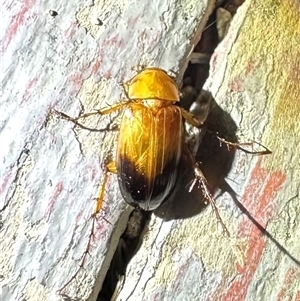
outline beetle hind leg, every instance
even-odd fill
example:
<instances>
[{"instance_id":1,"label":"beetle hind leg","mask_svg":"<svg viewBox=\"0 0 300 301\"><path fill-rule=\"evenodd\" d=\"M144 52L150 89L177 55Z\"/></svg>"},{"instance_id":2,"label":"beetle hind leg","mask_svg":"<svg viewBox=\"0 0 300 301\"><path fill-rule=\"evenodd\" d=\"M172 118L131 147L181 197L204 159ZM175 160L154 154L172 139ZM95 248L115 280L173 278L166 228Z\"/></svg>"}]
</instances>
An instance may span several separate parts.
<instances>
[{"instance_id":1,"label":"beetle hind leg","mask_svg":"<svg viewBox=\"0 0 300 301\"><path fill-rule=\"evenodd\" d=\"M200 186L203 192L203 194L206 200L210 203L215 214L217 219L220 223L224 232L225 232L228 237L230 237L230 233L227 228L222 219L220 215L214 198L210 192L208 187L208 183L205 177L200 168L198 163L195 163L194 167L195 177L191 184L189 191L191 191L194 187L197 182L199 186Z\"/></svg>"},{"instance_id":2,"label":"beetle hind leg","mask_svg":"<svg viewBox=\"0 0 300 301\"><path fill-rule=\"evenodd\" d=\"M99 189L98 197L96 199L96 205L94 211L90 217L92 220L91 230L88 237L88 241L86 247L82 256L80 260L80 263L77 269L70 279L58 290L59 294L63 296L62 291L77 277L79 273L84 267L87 258L90 252L92 241L95 236L96 231L95 233L96 223L97 217L101 210L103 205L106 185L109 177L109 173L116 173L116 167L115 162L112 162L108 164L107 165L104 172L104 177L102 181L102 183ZM107 222L110 224L110 223L105 217L101 217Z\"/></svg>"},{"instance_id":3,"label":"beetle hind leg","mask_svg":"<svg viewBox=\"0 0 300 301\"><path fill-rule=\"evenodd\" d=\"M189 192L191 192L196 184L198 184L198 187L201 187L205 200L210 203L215 214L217 219L220 223L224 232L225 232L228 237L230 237L230 233L223 221L220 215L217 207L216 202L208 187L209 187L207 180L200 168L199 164L196 162L195 158L187 146L185 144L185 148L186 152L189 156L192 163L194 167L194 171L195 177L192 181L190 185Z\"/></svg>"}]
</instances>

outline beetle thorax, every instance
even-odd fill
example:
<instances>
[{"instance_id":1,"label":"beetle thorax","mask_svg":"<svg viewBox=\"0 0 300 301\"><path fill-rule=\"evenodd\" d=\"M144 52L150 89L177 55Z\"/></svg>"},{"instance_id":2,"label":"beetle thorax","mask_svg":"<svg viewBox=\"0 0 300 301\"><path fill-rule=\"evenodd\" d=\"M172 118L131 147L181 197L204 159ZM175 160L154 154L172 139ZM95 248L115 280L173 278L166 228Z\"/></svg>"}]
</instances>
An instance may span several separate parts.
<instances>
[{"instance_id":1,"label":"beetle thorax","mask_svg":"<svg viewBox=\"0 0 300 301\"><path fill-rule=\"evenodd\" d=\"M165 107L173 104L175 102L167 100L152 99L148 99L146 100L142 100L143 105L144 105L149 108L154 109Z\"/></svg>"}]
</instances>

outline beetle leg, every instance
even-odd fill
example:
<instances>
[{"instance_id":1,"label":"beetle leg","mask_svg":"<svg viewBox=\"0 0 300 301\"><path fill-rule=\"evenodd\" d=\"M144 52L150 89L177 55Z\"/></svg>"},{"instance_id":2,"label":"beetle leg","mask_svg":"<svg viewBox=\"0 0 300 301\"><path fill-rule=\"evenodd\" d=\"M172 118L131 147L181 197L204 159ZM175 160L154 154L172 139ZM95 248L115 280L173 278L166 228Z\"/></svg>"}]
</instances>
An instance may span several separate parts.
<instances>
[{"instance_id":1,"label":"beetle leg","mask_svg":"<svg viewBox=\"0 0 300 301\"><path fill-rule=\"evenodd\" d=\"M180 108L182 115L187 122L192 125L196 127L197 128L201 128L203 125L203 123L201 122L188 111L182 108Z\"/></svg>"},{"instance_id":2,"label":"beetle leg","mask_svg":"<svg viewBox=\"0 0 300 301\"><path fill-rule=\"evenodd\" d=\"M221 144L223 143L227 145L228 150L232 147L236 149L238 149L246 153L254 155L265 155L273 153L267 148L263 145L258 142L254 141L241 143L237 142L232 142L228 141L225 139L218 136L217 133L212 132L208 130L206 131L209 133L215 135L218 140L219 140ZM260 146L263 150L259 151L256 151L254 148L255 144L256 145ZM251 148L251 150L250 150L246 148Z\"/></svg>"},{"instance_id":3,"label":"beetle leg","mask_svg":"<svg viewBox=\"0 0 300 301\"><path fill-rule=\"evenodd\" d=\"M198 163L195 163L194 168L195 175L195 179L193 180L191 185L190 190L191 191L196 183L197 182L199 183L201 187L205 197L208 200L212 207L217 219L220 223L224 231L229 238L230 234L220 215L214 198L210 192L208 188L208 183L205 177L200 168Z\"/></svg>"},{"instance_id":4,"label":"beetle leg","mask_svg":"<svg viewBox=\"0 0 300 301\"><path fill-rule=\"evenodd\" d=\"M146 67L146 65L141 65L137 64L139 65L133 66L131 67L131 71L133 71L137 73L139 73L143 71Z\"/></svg>"},{"instance_id":5,"label":"beetle leg","mask_svg":"<svg viewBox=\"0 0 300 301\"><path fill-rule=\"evenodd\" d=\"M90 247L92 242L92 238L94 237L95 233L95 224L96 218L98 214L101 210L103 204L105 192L105 188L108 180L109 173L116 173L117 171L115 162L110 162L112 163L107 164L104 174L104 177L102 181L102 185L100 186L98 198L96 200L96 205L93 214L91 215L92 221L91 231L88 238L88 242L84 252L79 266L75 273L73 275L58 291L61 294L62 291L75 279L82 268L84 267L87 257L89 254ZM106 222L110 223L108 220L104 218Z\"/></svg>"},{"instance_id":6,"label":"beetle leg","mask_svg":"<svg viewBox=\"0 0 300 301\"><path fill-rule=\"evenodd\" d=\"M203 192L203 194L206 199L211 205L218 221L219 221L224 231L228 237L230 237L230 233L227 228L222 219L217 208L215 199L214 198L209 190L208 186L209 186L207 181L205 177L200 168L199 164L196 162L194 157L191 152L188 148L189 147L185 146L190 157L193 163L194 167L195 178L193 180L189 189L189 193L193 189L197 182L201 188Z\"/></svg>"},{"instance_id":7,"label":"beetle leg","mask_svg":"<svg viewBox=\"0 0 300 301\"><path fill-rule=\"evenodd\" d=\"M131 102L130 100L126 100L115 104L107 108L96 110L93 112L89 112L81 115L77 117L71 117L64 113L53 109L53 112L63 118L74 123L79 126L83 128L87 128L85 126L79 123L78 122L79 119L81 119L89 117L95 115L105 115L110 114L116 111L121 109L125 106L129 105Z\"/></svg>"}]
</instances>

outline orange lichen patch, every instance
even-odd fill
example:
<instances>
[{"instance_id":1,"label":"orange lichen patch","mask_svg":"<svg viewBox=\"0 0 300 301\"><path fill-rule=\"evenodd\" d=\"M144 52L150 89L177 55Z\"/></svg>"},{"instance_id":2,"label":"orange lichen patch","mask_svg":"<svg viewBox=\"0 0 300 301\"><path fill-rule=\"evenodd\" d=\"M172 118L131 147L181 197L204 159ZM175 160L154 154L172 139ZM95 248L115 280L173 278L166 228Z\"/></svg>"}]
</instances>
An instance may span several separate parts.
<instances>
[{"instance_id":1,"label":"orange lichen patch","mask_svg":"<svg viewBox=\"0 0 300 301\"><path fill-rule=\"evenodd\" d=\"M244 80L246 79L243 78L237 78L233 80L232 80L228 85L229 90L233 92L239 92L243 91Z\"/></svg>"},{"instance_id":2,"label":"orange lichen patch","mask_svg":"<svg viewBox=\"0 0 300 301\"><path fill-rule=\"evenodd\" d=\"M289 291L293 284L294 280L299 280L297 274L297 270L294 268L289 268L286 273L284 281L282 288L277 297L277 301L282 301L287 300L286 297ZM296 297L295 301L300 300L300 291L299 291L296 296ZM291 291L293 291L292 289Z\"/></svg>"},{"instance_id":3,"label":"orange lichen patch","mask_svg":"<svg viewBox=\"0 0 300 301\"><path fill-rule=\"evenodd\" d=\"M62 182L58 182L55 187L52 195L48 202L46 212L45 214L47 218L46 219L48 220L52 212L55 202L57 198L61 193L63 189L63 184Z\"/></svg>"},{"instance_id":4,"label":"orange lichen patch","mask_svg":"<svg viewBox=\"0 0 300 301\"><path fill-rule=\"evenodd\" d=\"M26 89L25 89L22 99L22 103L23 101L27 102L30 97L32 92L33 89L34 91L35 86L38 81L38 78L36 77L32 79L31 79L27 85Z\"/></svg>"},{"instance_id":5,"label":"orange lichen patch","mask_svg":"<svg viewBox=\"0 0 300 301\"><path fill-rule=\"evenodd\" d=\"M255 168L253 170L242 200L243 205L251 210L251 213L259 223L264 227L273 214L272 201L277 193L277 192L282 186L286 178L286 175L279 171L271 172L261 167L262 158L259 158ZM246 232L248 228L246 224L245 231L243 231L244 222L240 227L240 235L248 234ZM251 220L246 223L252 224ZM262 184L262 179L265 181Z\"/></svg>"},{"instance_id":6,"label":"orange lichen patch","mask_svg":"<svg viewBox=\"0 0 300 301\"><path fill-rule=\"evenodd\" d=\"M10 43L13 39L17 33L20 27L24 25L28 19L28 15L30 11L35 4L35 1L27 0L22 2L21 3L21 9L14 15L10 24L8 28L5 36L3 40L3 51L5 52Z\"/></svg>"},{"instance_id":7,"label":"orange lichen patch","mask_svg":"<svg viewBox=\"0 0 300 301\"><path fill-rule=\"evenodd\" d=\"M81 84L83 80L83 76L81 72L75 72L69 76L69 78L70 82L74 83L76 86L80 87Z\"/></svg>"},{"instance_id":8,"label":"orange lichen patch","mask_svg":"<svg viewBox=\"0 0 300 301\"><path fill-rule=\"evenodd\" d=\"M230 90L234 92L240 92L244 90L244 85L250 75L255 72L256 69L259 68L259 62L254 60L251 57L246 63L245 69L238 75L233 78L228 84L229 91Z\"/></svg>"},{"instance_id":9,"label":"orange lichen patch","mask_svg":"<svg viewBox=\"0 0 300 301\"><path fill-rule=\"evenodd\" d=\"M243 205L248 208L252 216L264 227L265 227L268 221L274 214L272 207L272 201L275 197L278 191L282 186L285 181L286 177L282 172L278 171L270 173L268 170L261 168L261 160L259 160L253 171L242 201ZM247 219L241 222L239 226L239 236L245 237L249 237L247 245L248 245L248 250L246 254L245 263L243 267L237 265L237 269L239 276L233 281L225 294L222 298L223 301L232 300L240 301L245 299L248 287L251 282L259 263L265 246L265 242L261 232L252 222ZM260 185L262 179L265 179L264 184Z\"/></svg>"},{"instance_id":10,"label":"orange lichen patch","mask_svg":"<svg viewBox=\"0 0 300 301\"><path fill-rule=\"evenodd\" d=\"M250 59L247 63L245 71L245 75L247 75L253 72L258 66L257 67L257 62L254 61Z\"/></svg>"}]
</instances>

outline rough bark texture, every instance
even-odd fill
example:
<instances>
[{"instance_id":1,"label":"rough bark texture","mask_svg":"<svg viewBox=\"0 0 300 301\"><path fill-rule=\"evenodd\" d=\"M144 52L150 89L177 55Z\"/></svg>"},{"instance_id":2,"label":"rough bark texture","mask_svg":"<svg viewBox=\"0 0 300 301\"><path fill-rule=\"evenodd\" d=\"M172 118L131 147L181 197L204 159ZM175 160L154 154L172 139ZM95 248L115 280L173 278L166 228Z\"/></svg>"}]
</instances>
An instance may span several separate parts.
<instances>
[{"instance_id":1,"label":"rough bark texture","mask_svg":"<svg viewBox=\"0 0 300 301\"><path fill-rule=\"evenodd\" d=\"M57 292L73 275L78 266L86 245L91 226L91 216L103 174L104 163L113 157L116 138L117 114L104 118L91 118L84 123L91 128L112 129L116 131L91 132L76 128L72 123L59 119L50 112L54 108L72 116L118 102L122 95L121 81L128 80L135 72L130 68L140 65L149 65L179 72L178 79L187 63L186 58L197 41L213 7L213 1L108 1L104 2L60 1L42 2L28 0L24 1L8 1L2 7L1 28L2 54L1 69L2 90L1 103L1 222L1 252L0 256L1 284L1 300L59 300L63 298ZM111 176L108 182L103 214L99 217L89 258L78 276L63 292L67 296L81 300L95 300L104 278L117 243L124 228L131 209L122 201L115 176Z\"/></svg>"},{"instance_id":2,"label":"rough bark texture","mask_svg":"<svg viewBox=\"0 0 300 301\"><path fill-rule=\"evenodd\" d=\"M217 205L223 220L231 234L230 239L222 234L221 228L210 208L189 219L164 222L155 216L151 221L140 249L129 265L123 287L120 284L118 300L235 300L300 300L300 204L299 197L300 169L299 143L300 139L300 100L300 5L298 1L247 1L238 11L232 23L228 34L216 50L211 60L211 72L204 88L210 92L218 105L213 112L225 110L223 118L213 120L209 123L221 132L219 121L224 120L223 126L242 141L253 140L258 141L273 151L271 155L258 157L236 151L230 172L225 179L237 194L226 192L217 199ZM211 162L201 162L208 178L218 180L214 183L230 191L221 178L227 174L214 174L218 167ZM186 211L187 201L180 193L174 197L184 204L181 209ZM239 209L236 202L237 198L249 213L251 221L244 210ZM221 158L215 158L216 163L222 162ZM256 221L262 228L257 228Z\"/></svg>"}]
</instances>

